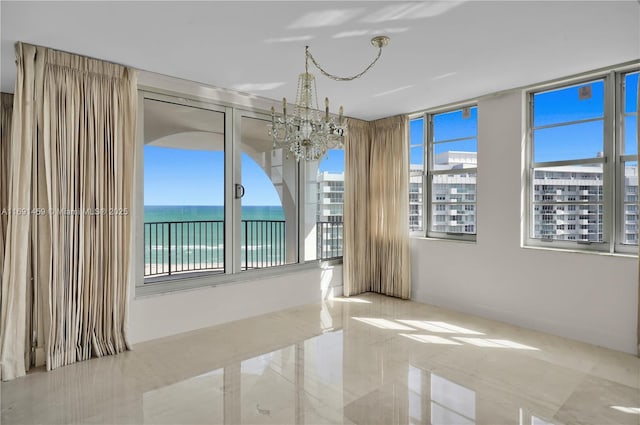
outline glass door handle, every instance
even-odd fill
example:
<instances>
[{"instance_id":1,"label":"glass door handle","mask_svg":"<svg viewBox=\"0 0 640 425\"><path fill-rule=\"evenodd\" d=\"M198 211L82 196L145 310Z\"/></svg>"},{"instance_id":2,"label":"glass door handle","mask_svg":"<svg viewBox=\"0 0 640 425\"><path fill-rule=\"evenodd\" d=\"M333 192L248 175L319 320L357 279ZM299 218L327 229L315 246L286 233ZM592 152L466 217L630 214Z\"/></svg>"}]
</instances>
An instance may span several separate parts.
<instances>
[{"instance_id":1,"label":"glass door handle","mask_svg":"<svg viewBox=\"0 0 640 425\"><path fill-rule=\"evenodd\" d=\"M241 184L235 184L235 197L236 199L240 199L244 196L245 192L245 189L243 185Z\"/></svg>"}]
</instances>

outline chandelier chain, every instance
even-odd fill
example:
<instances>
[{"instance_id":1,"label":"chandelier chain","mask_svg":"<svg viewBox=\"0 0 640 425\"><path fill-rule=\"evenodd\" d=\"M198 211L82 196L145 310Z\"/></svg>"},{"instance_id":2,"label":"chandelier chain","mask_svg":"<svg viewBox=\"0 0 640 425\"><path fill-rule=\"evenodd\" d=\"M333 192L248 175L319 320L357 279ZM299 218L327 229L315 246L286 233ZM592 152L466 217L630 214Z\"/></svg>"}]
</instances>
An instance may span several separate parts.
<instances>
[{"instance_id":1,"label":"chandelier chain","mask_svg":"<svg viewBox=\"0 0 640 425\"><path fill-rule=\"evenodd\" d=\"M371 64L370 64L361 72L355 75L348 77L340 77L329 73L321 67L314 57L309 51L307 46L306 55L318 69L322 74L331 79L337 81L351 81L356 79L360 77L370 70L375 64L381 56L383 46L379 46L379 50L377 55Z\"/></svg>"},{"instance_id":2,"label":"chandelier chain","mask_svg":"<svg viewBox=\"0 0 640 425\"><path fill-rule=\"evenodd\" d=\"M331 149L343 147L347 126L341 105L337 118L329 113L329 99L325 98L323 115L319 108L315 75L309 72L309 60L313 63L322 74L335 81L349 81L357 79L372 68L381 56L382 48L388 44L389 40L388 36L377 36L371 39L371 44L379 48L377 56L361 73L348 77L342 77L331 74L322 68L309 51L309 46L305 46L305 64L304 73L299 74L298 79L296 98L292 114L287 114L287 100L283 97L283 112L281 117L276 117L275 108L271 107L271 122L268 126L270 136L272 136L274 153L279 149L288 158L290 152L294 155L296 160L316 161L322 158Z\"/></svg>"},{"instance_id":3,"label":"chandelier chain","mask_svg":"<svg viewBox=\"0 0 640 425\"><path fill-rule=\"evenodd\" d=\"M309 46L305 46L305 75L309 75L308 66L308 60L311 55L309 51ZM317 87L315 78L311 78L313 79L307 77L307 81L312 80L313 82L313 93L316 93L315 99L316 103L316 109L320 110L319 109L317 94ZM313 58L311 57L311 58L313 62Z\"/></svg>"}]
</instances>

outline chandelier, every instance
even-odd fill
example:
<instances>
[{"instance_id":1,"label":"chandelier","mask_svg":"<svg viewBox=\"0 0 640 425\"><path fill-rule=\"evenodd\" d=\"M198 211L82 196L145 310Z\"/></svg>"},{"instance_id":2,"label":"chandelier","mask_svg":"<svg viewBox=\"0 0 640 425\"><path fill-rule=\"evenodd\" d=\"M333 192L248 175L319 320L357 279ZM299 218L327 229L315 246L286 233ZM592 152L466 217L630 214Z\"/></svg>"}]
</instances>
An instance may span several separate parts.
<instances>
[{"instance_id":1,"label":"chandelier","mask_svg":"<svg viewBox=\"0 0 640 425\"><path fill-rule=\"evenodd\" d=\"M296 96L296 100L291 114L287 114L287 99L283 98L282 117L276 117L275 108L271 108L272 122L268 125L269 135L273 137L273 149L283 149L287 156L292 153L297 161L304 160L310 161L322 158L329 149L341 148L346 130L346 123L341 105L337 119L329 113L329 99L325 97L325 109L323 115L318 106L317 92L315 76L309 72L309 59L318 69L322 74L335 81L350 81L360 77L370 70L380 57L382 52L382 48L388 44L389 38L385 36L377 36L371 39L371 44L379 49L375 59L361 73L348 77L339 77L326 72L318 63L309 51L309 46L305 46L305 73L299 73Z\"/></svg>"}]
</instances>

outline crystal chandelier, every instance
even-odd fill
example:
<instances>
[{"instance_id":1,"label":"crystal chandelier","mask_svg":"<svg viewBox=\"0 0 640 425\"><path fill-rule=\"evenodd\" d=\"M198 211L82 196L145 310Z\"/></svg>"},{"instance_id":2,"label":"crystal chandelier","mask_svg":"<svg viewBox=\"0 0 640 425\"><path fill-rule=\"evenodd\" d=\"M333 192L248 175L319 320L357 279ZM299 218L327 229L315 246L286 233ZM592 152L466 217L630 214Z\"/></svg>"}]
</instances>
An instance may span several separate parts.
<instances>
[{"instance_id":1,"label":"crystal chandelier","mask_svg":"<svg viewBox=\"0 0 640 425\"><path fill-rule=\"evenodd\" d=\"M305 47L305 73L299 73L296 97L292 115L287 114L287 100L283 97L283 109L281 117L276 117L275 108L271 107L272 121L268 126L269 130L269 135L273 137L273 149L283 149L287 154L292 153L297 161L302 160L317 160L323 157L329 149L339 148L343 146L343 139L346 132L346 124L341 105L337 121L329 112L329 99L325 97L325 110L323 115L318 106L317 91L315 80L315 76L308 71L309 59L319 69L322 74L336 81L350 81L360 77L373 67L381 55L382 48L388 44L389 38L385 36L376 36L370 42L379 49L376 58L361 73L348 77L339 77L328 73L321 67L309 51L309 46Z\"/></svg>"}]
</instances>

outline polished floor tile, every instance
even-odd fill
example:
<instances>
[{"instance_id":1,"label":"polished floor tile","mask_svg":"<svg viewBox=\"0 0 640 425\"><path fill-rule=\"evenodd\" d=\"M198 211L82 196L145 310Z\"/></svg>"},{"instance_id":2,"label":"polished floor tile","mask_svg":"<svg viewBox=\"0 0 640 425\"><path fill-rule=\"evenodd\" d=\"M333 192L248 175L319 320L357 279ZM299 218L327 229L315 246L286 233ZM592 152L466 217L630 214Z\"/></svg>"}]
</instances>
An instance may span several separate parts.
<instances>
[{"instance_id":1,"label":"polished floor tile","mask_svg":"<svg viewBox=\"0 0 640 425\"><path fill-rule=\"evenodd\" d=\"M130 352L71 365L49 372L34 370L25 377L1 384L1 424L62 424L73 423L120 424L439 424L501 425L640 424L640 359L633 356L432 306L370 294L349 298L340 298L139 344Z\"/></svg>"}]
</instances>

